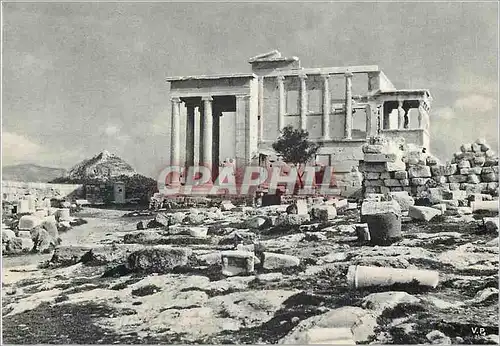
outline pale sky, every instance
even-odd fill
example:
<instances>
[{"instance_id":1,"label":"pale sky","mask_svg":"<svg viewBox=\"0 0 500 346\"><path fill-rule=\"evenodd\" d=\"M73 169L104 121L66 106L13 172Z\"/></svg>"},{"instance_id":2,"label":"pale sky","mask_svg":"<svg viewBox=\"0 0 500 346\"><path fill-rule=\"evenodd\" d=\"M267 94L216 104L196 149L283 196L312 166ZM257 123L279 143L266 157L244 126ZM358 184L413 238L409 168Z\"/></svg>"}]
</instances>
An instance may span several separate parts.
<instances>
[{"instance_id":1,"label":"pale sky","mask_svg":"<svg viewBox=\"0 0 500 346\"><path fill-rule=\"evenodd\" d=\"M3 3L3 165L30 162L48 166L67 168L105 149L115 153L131 164L138 172L154 177L159 170L168 163L170 140L168 136L170 104L165 77L169 76L250 71L249 58L276 48L286 56L299 56L303 67L362 65L378 65L398 89L428 88L434 98L431 111L431 151L443 160L449 159L462 143L484 137L493 147L498 148L498 3L445 3L102 3Z\"/></svg>"}]
</instances>

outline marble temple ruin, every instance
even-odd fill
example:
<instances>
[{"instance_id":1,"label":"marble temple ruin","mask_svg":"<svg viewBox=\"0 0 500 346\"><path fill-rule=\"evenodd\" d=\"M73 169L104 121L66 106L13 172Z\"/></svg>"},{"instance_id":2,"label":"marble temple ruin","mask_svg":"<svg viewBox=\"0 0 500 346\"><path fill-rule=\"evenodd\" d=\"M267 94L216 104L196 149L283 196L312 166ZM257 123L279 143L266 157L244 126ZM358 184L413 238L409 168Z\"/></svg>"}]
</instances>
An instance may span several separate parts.
<instances>
[{"instance_id":1,"label":"marble temple ruin","mask_svg":"<svg viewBox=\"0 0 500 346\"><path fill-rule=\"evenodd\" d=\"M363 158L362 146L373 136L382 135L388 138L404 137L405 141L429 149L429 112L432 98L429 91L424 89L398 90L377 65L309 68L301 67L298 57L283 57L277 50L250 58L251 72L227 74L169 77L171 108L171 139L170 156L172 165L181 166L208 165L216 168L227 158L233 158L237 166L256 164L260 154L272 152L271 147L283 127L290 125L307 130L311 140L321 142L322 146L316 158L316 163L334 167L338 174L350 172Z\"/></svg>"}]
</instances>

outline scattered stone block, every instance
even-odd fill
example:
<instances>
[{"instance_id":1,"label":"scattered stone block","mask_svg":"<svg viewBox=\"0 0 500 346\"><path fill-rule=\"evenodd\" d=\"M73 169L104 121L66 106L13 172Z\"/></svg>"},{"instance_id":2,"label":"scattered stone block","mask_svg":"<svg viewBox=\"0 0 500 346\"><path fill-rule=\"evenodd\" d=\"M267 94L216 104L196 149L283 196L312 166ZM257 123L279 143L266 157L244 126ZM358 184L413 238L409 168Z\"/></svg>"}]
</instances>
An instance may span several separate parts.
<instances>
[{"instance_id":1,"label":"scattered stone block","mask_svg":"<svg viewBox=\"0 0 500 346\"><path fill-rule=\"evenodd\" d=\"M55 239L59 239L59 232L57 224L54 216L48 216L43 219L43 220L41 224L41 227L45 229L49 234L49 235ZM69 222L67 221L63 221L60 223ZM69 225L68 229L72 226L70 225Z\"/></svg>"},{"instance_id":2,"label":"scattered stone block","mask_svg":"<svg viewBox=\"0 0 500 346\"><path fill-rule=\"evenodd\" d=\"M254 268L255 264L254 259L254 252L236 251L225 251L221 253L222 265L222 274L228 276L233 276L243 274L249 274L254 272Z\"/></svg>"},{"instance_id":3,"label":"scattered stone block","mask_svg":"<svg viewBox=\"0 0 500 346\"><path fill-rule=\"evenodd\" d=\"M482 181L487 182L498 182L498 174L494 173L487 173L485 174L481 174L481 177Z\"/></svg>"},{"instance_id":4,"label":"scattered stone block","mask_svg":"<svg viewBox=\"0 0 500 346\"><path fill-rule=\"evenodd\" d=\"M427 156L426 160L426 164L430 166L433 166L438 164L439 162L439 160L435 157L431 155L430 155L428 156Z\"/></svg>"},{"instance_id":5,"label":"scattered stone block","mask_svg":"<svg viewBox=\"0 0 500 346\"><path fill-rule=\"evenodd\" d=\"M461 175L452 175L448 176L448 181L451 183L463 183L467 181L467 176Z\"/></svg>"},{"instance_id":6,"label":"scattered stone block","mask_svg":"<svg viewBox=\"0 0 500 346\"><path fill-rule=\"evenodd\" d=\"M471 168L461 168L459 171L461 175L467 175L471 174Z\"/></svg>"},{"instance_id":7,"label":"scattered stone block","mask_svg":"<svg viewBox=\"0 0 500 346\"><path fill-rule=\"evenodd\" d=\"M375 154L383 153L384 149L384 147L383 145L365 144L364 144L362 148L363 153L368 154L372 153Z\"/></svg>"},{"instance_id":8,"label":"scattered stone block","mask_svg":"<svg viewBox=\"0 0 500 346\"><path fill-rule=\"evenodd\" d=\"M478 143L473 143L472 146L472 151L478 153L476 152L481 152L481 145L477 144Z\"/></svg>"},{"instance_id":9,"label":"scattered stone block","mask_svg":"<svg viewBox=\"0 0 500 346\"><path fill-rule=\"evenodd\" d=\"M421 165L414 165L409 167L408 172L408 176L411 178L422 178L431 177L431 169L429 166Z\"/></svg>"},{"instance_id":10,"label":"scattered stone block","mask_svg":"<svg viewBox=\"0 0 500 346\"><path fill-rule=\"evenodd\" d=\"M446 176L433 176L432 179L439 184L443 184L447 183L448 180Z\"/></svg>"},{"instance_id":11,"label":"scattered stone block","mask_svg":"<svg viewBox=\"0 0 500 346\"><path fill-rule=\"evenodd\" d=\"M368 224L364 223L365 224L359 224L355 225L356 234L358 239L358 241L364 242L365 241L370 241L371 239Z\"/></svg>"},{"instance_id":12,"label":"scattered stone block","mask_svg":"<svg viewBox=\"0 0 500 346\"><path fill-rule=\"evenodd\" d=\"M295 267L300 265L300 259L294 256L274 253L268 252L263 252L263 268L267 270L273 270L291 267Z\"/></svg>"},{"instance_id":13,"label":"scattered stone block","mask_svg":"<svg viewBox=\"0 0 500 346\"><path fill-rule=\"evenodd\" d=\"M440 331L436 330L434 330L426 334L426 338L431 342L431 344L449 345L453 344L450 338Z\"/></svg>"},{"instance_id":14,"label":"scattered stone block","mask_svg":"<svg viewBox=\"0 0 500 346\"><path fill-rule=\"evenodd\" d=\"M499 218L497 217L484 217L483 220L483 224L487 232L493 233L497 233L498 235L499 222Z\"/></svg>"},{"instance_id":15,"label":"scattered stone block","mask_svg":"<svg viewBox=\"0 0 500 346\"><path fill-rule=\"evenodd\" d=\"M10 229L2 229L2 243L8 243L11 239L16 237L15 232Z\"/></svg>"},{"instance_id":16,"label":"scattered stone block","mask_svg":"<svg viewBox=\"0 0 500 346\"><path fill-rule=\"evenodd\" d=\"M458 162L457 167L460 169L466 168L470 168L471 167L470 162L471 161L463 159Z\"/></svg>"},{"instance_id":17,"label":"scattered stone block","mask_svg":"<svg viewBox=\"0 0 500 346\"><path fill-rule=\"evenodd\" d=\"M55 239L44 229L40 227L35 231L37 232L32 232L32 239L34 244L33 251L40 253L49 253L55 249L57 245L57 239Z\"/></svg>"},{"instance_id":18,"label":"scattered stone block","mask_svg":"<svg viewBox=\"0 0 500 346\"><path fill-rule=\"evenodd\" d=\"M98 265L121 264L125 264L130 254L138 250L142 249L142 245L130 244L114 244L110 245L99 245L94 247L81 258L82 262L86 265Z\"/></svg>"},{"instance_id":19,"label":"scattered stone block","mask_svg":"<svg viewBox=\"0 0 500 346\"><path fill-rule=\"evenodd\" d=\"M457 211L459 215L468 215L472 214L472 209L468 207L457 207Z\"/></svg>"},{"instance_id":20,"label":"scattered stone block","mask_svg":"<svg viewBox=\"0 0 500 346\"><path fill-rule=\"evenodd\" d=\"M91 247L75 246L60 246L55 249L54 253L50 262L61 265L65 266L69 266L78 263L85 254L91 250Z\"/></svg>"},{"instance_id":21,"label":"scattered stone block","mask_svg":"<svg viewBox=\"0 0 500 346\"><path fill-rule=\"evenodd\" d=\"M71 221L72 219L70 215L70 208L68 207L64 207L66 208L59 208L56 214L57 219L60 221Z\"/></svg>"},{"instance_id":22,"label":"scattered stone block","mask_svg":"<svg viewBox=\"0 0 500 346\"><path fill-rule=\"evenodd\" d=\"M364 183L366 187L379 187L384 185L384 181L382 180L365 180Z\"/></svg>"},{"instance_id":23,"label":"scattered stone block","mask_svg":"<svg viewBox=\"0 0 500 346\"><path fill-rule=\"evenodd\" d=\"M440 203L432 205L432 208L434 208L442 212L440 213L443 214L447 209L447 205L443 203Z\"/></svg>"},{"instance_id":24,"label":"scattered stone block","mask_svg":"<svg viewBox=\"0 0 500 346\"><path fill-rule=\"evenodd\" d=\"M434 288L437 287L439 280L439 274L437 271L410 269L404 269L383 267L359 266L350 266L347 275L347 281L350 287L355 288L385 286L391 286L398 283L401 284L407 284L416 282L420 285Z\"/></svg>"},{"instance_id":25,"label":"scattered stone block","mask_svg":"<svg viewBox=\"0 0 500 346\"><path fill-rule=\"evenodd\" d=\"M410 186L410 180L408 179L403 179L399 180L399 181L402 187L405 187Z\"/></svg>"},{"instance_id":26,"label":"scattered stone block","mask_svg":"<svg viewBox=\"0 0 500 346\"><path fill-rule=\"evenodd\" d=\"M362 205L361 210L361 223L367 223L369 228L371 241L374 244L385 244L393 239L401 238L401 206L394 200L382 202L369 201L365 200Z\"/></svg>"},{"instance_id":27,"label":"scattered stone block","mask_svg":"<svg viewBox=\"0 0 500 346\"><path fill-rule=\"evenodd\" d=\"M481 156L477 156L473 159L474 165L479 166L483 166L486 161L485 157Z\"/></svg>"},{"instance_id":28,"label":"scattered stone block","mask_svg":"<svg viewBox=\"0 0 500 346\"><path fill-rule=\"evenodd\" d=\"M321 205L319 206L314 206L311 211L312 219L316 219L325 222L336 218L337 214L337 212L336 208L332 205Z\"/></svg>"},{"instance_id":29,"label":"scattered stone block","mask_svg":"<svg viewBox=\"0 0 500 346\"><path fill-rule=\"evenodd\" d=\"M402 192L390 192L389 194L399 205L401 209L401 211L408 211L409 207L414 205L415 203L414 199L410 196L408 192L404 191L400 191Z\"/></svg>"},{"instance_id":30,"label":"scattered stone block","mask_svg":"<svg viewBox=\"0 0 500 346\"><path fill-rule=\"evenodd\" d=\"M13 254L19 254L23 252L23 243L22 238L16 237L15 237L11 239L10 240L6 245L6 253Z\"/></svg>"},{"instance_id":31,"label":"scattered stone block","mask_svg":"<svg viewBox=\"0 0 500 346\"><path fill-rule=\"evenodd\" d=\"M229 200L223 200L220 205L220 209L223 211L229 211L235 208L234 204Z\"/></svg>"},{"instance_id":32,"label":"scattered stone block","mask_svg":"<svg viewBox=\"0 0 500 346\"><path fill-rule=\"evenodd\" d=\"M408 211L408 216L409 216L413 219L418 220L429 221L433 218L437 216L442 214L441 211L435 208L428 207L422 206L411 206Z\"/></svg>"},{"instance_id":33,"label":"scattered stone block","mask_svg":"<svg viewBox=\"0 0 500 346\"><path fill-rule=\"evenodd\" d=\"M481 182L478 176L474 174L469 174L467 178L467 182L473 184L479 184Z\"/></svg>"},{"instance_id":34,"label":"scattered stone block","mask_svg":"<svg viewBox=\"0 0 500 346\"><path fill-rule=\"evenodd\" d=\"M401 185L400 181L396 179L385 179L384 181L384 185L388 187L400 187Z\"/></svg>"},{"instance_id":35,"label":"scattered stone block","mask_svg":"<svg viewBox=\"0 0 500 346\"><path fill-rule=\"evenodd\" d=\"M387 154L381 153L365 153L364 158L363 158L365 162L394 162L401 158L395 153L391 153Z\"/></svg>"},{"instance_id":36,"label":"scattered stone block","mask_svg":"<svg viewBox=\"0 0 500 346\"><path fill-rule=\"evenodd\" d=\"M403 161L399 160L398 160L394 162L389 162L385 163L386 167L386 171L391 172L404 170L406 169L406 165Z\"/></svg>"},{"instance_id":37,"label":"scattered stone block","mask_svg":"<svg viewBox=\"0 0 500 346\"><path fill-rule=\"evenodd\" d=\"M185 232L189 235L193 237L199 238L203 238L207 237L208 229L207 227L188 227Z\"/></svg>"},{"instance_id":38,"label":"scattered stone block","mask_svg":"<svg viewBox=\"0 0 500 346\"><path fill-rule=\"evenodd\" d=\"M130 254L128 258L128 268L133 271L152 273L167 273L172 271L176 267L188 265L188 257L192 254L192 250L188 248L180 248L161 245L156 245L158 246L147 247Z\"/></svg>"},{"instance_id":39,"label":"scattered stone block","mask_svg":"<svg viewBox=\"0 0 500 346\"><path fill-rule=\"evenodd\" d=\"M404 170L400 171L398 171L394 172L394 178L397 179L408 179L408 172Z\"/></svg>"},{"instance_id":40,"label":"scattered stone block","mask_svg":"<svg viewBox=\"0 0 500 346\"><path fill-rule=\"evenodd\" d=\"M300 199L296 201L295 204L297 208L297 215L307 215L308 213L307 201L304 199Z\"/></svg>"},{"instance_id":41,"label":"scattered stone block","mask_svg":"<svg viewBox=\"0 0 500 346\"><path fill-rule=\"evenodd\" d=\"M376 180L380 178L380 173L368 172L367 172L363 175L365 175L365 179L370 180Z\"/></svg>"},{"instance_id":42,"label":"scattered stone block","mask_svg":"<svg viewBox=\"0 0 500 346\"><path fill-rule=\"evenodd\" d=\"M138 230L143 230L147 228L148 221L144 220L142 220L137 223L136 228Z\"/></svg>"},{"instance_id":43,"label":"scattered stone block","mask_svg":"<svg viewBox=\"0 0 500 346\"><path fill-rule=\"evenodd\" d=\"M19 231L18 233L18 237L23 238L27 238L31 239L32 238L31 236L31 232L29 231Z\"/></svg>"},{"instance_id":44,"label":"scattered stone block","mask_svg":"<svg viewBox=\"0 0 500 346\"><path fill-rule=\"evenodd\" d=\"M446 190L442 192L443 199L450 200L464 200L467 198L467 194L465 191L461 190L457 190L447 191Z\"/></svg>"},{"instance_id":45,"label":"scattered stone block","mask_svg":"<svg viewBox=\"0 0 500 346\"><path fill-rule=\"evenodd\" d=\"M38 217L33 215L24 215L19 219L18 228L20 230L29 230L33 229L38 226L41 225L42 221L43 220Z\"/></svg>"},{"instance_id":46,"label":"scattered stone block","mask_svg":"<svg viewBox=\"0 0 500 346\"><path fill-rule=\"evenodd\" d=\"M449 190L453 191L460 190L460 183L450 183L449 186Z\"/></svg>"},{"instance_id":47,"label":"scattered stone block","mask_svg":"<svg viewBox=\"0 0 500 346\"><path fill-rule=\"evenodd\" d=\"M411 178L411 185L420 186L426 185L430 178Z\"/></svg>"},{"instance_id":48,"label":"scattered stone block","mask_svg":"<svg viewBox=\"0 0 500 346\"><path fill-rule=\"evenodd\" d=\"M310 221L310 217L309 214L304 215L292 214L282 214L280 215L279 215L276 221L277 226L278 225L285 226L299 226L306 222Z\"/></svg>"}]
</instances>

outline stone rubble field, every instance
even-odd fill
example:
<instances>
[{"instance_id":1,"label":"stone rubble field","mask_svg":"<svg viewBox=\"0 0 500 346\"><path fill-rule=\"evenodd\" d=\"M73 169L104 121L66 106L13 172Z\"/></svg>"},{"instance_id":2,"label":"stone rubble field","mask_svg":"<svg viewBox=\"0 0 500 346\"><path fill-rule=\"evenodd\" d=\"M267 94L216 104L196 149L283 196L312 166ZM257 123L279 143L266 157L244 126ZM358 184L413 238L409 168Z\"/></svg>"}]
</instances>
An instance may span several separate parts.
<instances>
[{"instance_id":1,"label":"stone rubble field","mask_svg":"<svg viewBox=\"0 0 500 346\"><path fill-rule=\"evenodd\" d=\"M366 224L360 224L360 206L340 199L328 202L301 203L255 208L223 203L218 207L168 211L149 216L119 211L85 208L74 215L88 222L60 234L61 242L53 253L3 256L3 340L7 343L103 343L202 343L209 344L270 343L293 344L325 343L350 344L497 344L498 338L498 212L448 213L430 217L424 211L403 218L400 239L387 246L378 246L362 239ZM348 279L349 268L355 266L434 270L439 276L438 286L419 285L418 281L394 282L387 286L355 287Z\"/></svg>"}]
</instances>

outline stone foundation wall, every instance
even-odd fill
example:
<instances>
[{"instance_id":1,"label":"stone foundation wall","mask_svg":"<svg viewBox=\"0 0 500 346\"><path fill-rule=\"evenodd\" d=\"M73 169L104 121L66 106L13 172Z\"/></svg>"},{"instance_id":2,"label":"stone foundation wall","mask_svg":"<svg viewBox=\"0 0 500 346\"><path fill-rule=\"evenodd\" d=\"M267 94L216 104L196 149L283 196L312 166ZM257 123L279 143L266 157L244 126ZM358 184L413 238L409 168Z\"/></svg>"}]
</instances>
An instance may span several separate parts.
<instances>
[{"instance_id":1,"label":"stone foundation wall","mask_svg":"<svg viewBox=\"0 0 500 346\"><path fill-rule=\"evenodd\" d=\"M493 196L498 196L498 156L484 140L479 139L475 143L462 145L459 152L455 153L453 159L449 162L442 164L422 147L404 143L404 140L389 140L383 137L371 138L367 144L363 146L363 159L360 163L360 170L363 174L363 191L365 195L369 193L387 193L395 191L406 191L413 196L422 197L428 189L434 187L442 187L448 190L464 190L469 195L478 193L489 194Z\"/></svg>"},{"instance_id":2,"label":"stone foundation wall","mask_svg":"<svg viewBox=\"0 0 500 346\"><path fill-rule=\"evenodd\" d=\"M60 184L40 183L9 181L2 181L2 200L11 202L12 201L16 201L28 193L29 193L38 197L46 198L74 197L76 198L84 196L84 192L83 185L79 184Z\"/></svg>"}]
</instances>

